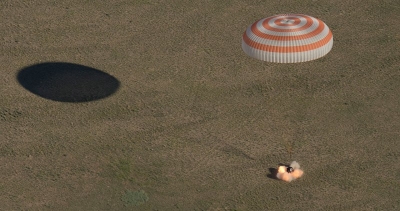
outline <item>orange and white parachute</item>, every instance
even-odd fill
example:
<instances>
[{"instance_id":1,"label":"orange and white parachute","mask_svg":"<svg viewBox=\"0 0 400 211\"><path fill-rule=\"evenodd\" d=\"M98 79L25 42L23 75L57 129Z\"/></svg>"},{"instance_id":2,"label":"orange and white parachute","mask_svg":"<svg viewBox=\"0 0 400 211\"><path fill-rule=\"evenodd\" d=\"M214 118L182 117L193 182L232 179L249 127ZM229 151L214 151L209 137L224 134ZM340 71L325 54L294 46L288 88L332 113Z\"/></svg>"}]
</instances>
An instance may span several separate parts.
<instances>
[{"instance_id":1,"label":"orange and white parachute","mask_svg":"<svg viewBox=\"0 0 400 211\"><path fill-rule=\"evenodd\" d=\"M251 57L265 61L281 63L293 63L309 61L325 56L332 48L333 44L333 37L332 33L326 24L317 18L301 14L281 14L259 20L247 28L242 37L242 48L245 53Z\"/></svg>"}]
</instances>

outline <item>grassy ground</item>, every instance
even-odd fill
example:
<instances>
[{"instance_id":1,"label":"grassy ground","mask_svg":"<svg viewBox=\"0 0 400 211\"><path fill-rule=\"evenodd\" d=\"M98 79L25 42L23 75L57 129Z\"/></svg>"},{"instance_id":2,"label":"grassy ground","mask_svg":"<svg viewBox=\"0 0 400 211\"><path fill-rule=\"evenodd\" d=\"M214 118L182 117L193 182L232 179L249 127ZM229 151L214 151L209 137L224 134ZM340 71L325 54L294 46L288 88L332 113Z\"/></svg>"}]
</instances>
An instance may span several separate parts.
<instances>
[{"instance_id":1,"label":"grassy ground","mask_svg":"<svg viewBox=\"0 0 400 211\"><path fill-rule=\"evenodd\" d=\"M399 145L400 109L400 53L399 18L400 4L397 0L314 1L241 1L115 0L98 2L74 0L62 3L50 0L7 0L1 2L0 93L0 210L278 210L398 210L400 206L400 150ZM241 36L245 29L256 20L280 13L301 13L322 19L331 29L334 36L334 47L328 55L318 60L297 64L283 64L265 63L248 57L241 51ZM73 63L98 69L115 77L121 83L118 91L108 98L84 103L66 103L49 100L33 94L22 87L16 78L20 69L39 63L56 61ZM305 172L305 177L292 183L285 183L268 177L269 169L291 161L286 150L293 147L292 158L301 164Z\"/></svg>"}]
</instances>

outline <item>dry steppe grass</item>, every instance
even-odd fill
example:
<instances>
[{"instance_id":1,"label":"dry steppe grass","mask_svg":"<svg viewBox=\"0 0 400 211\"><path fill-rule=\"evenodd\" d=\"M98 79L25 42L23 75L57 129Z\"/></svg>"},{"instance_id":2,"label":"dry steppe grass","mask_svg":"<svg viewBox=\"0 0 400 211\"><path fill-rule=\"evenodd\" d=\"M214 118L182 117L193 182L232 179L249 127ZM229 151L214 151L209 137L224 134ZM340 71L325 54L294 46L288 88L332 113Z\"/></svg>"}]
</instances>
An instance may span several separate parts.
<instances>
[{"instance_id":1,"label":"dry steppe grass","mask_svg":"<svg viewBox=\"0 0 400 211\"><path fill-rule=\"evenodd\" d=\"M170 0L140 1L121 0L99 1L5 0L0 3L1 14L0 82L0 210L279 210L400 210L400 154L399 139L400 117L400 35L400 3L396 0L365 0L343 1L336 0L272 1L207 0L203 1ZM297 64L283 64L265 63L248 57L241 51L241 36L245 29L256 20L280 13L302 13L321 19L332 29L335 44L329 54L318 60ZM121 84L113 95L99 100L79 103L59 102L40 97L23 88L16 78L21 69L45 62L65 62L87 66L114 76ZM293 148L292 158L300 163L306 174L291 184L269 178L270 169L291 161L287 149Z\"/></svg>"}]
</instances>

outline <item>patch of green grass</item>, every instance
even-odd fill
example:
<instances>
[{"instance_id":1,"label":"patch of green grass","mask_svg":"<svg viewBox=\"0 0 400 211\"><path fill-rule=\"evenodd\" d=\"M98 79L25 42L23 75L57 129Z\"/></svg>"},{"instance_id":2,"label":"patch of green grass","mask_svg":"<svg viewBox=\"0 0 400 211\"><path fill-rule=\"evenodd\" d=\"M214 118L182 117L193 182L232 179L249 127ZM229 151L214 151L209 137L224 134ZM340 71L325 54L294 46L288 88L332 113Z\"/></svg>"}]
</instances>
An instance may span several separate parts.
<instances>
[{"instance_id":1,"label":"patch of green grass","mask_svg":"<svg viewBox=\"0 0 400 211\"><path fill-rule=\"evenodd\" d=\"M115 165L116 169L115 174L117 178L124 180L132 180L132 178L130 176L132 169L132 165L130 161L129 160L121 159L123 160L119 160Z\"/></svg>"},{"instance_id":2,"label":"patch of green grass","mask_svg":"<svg viewBox=\"0 0 400 211\"><path fill-rule=\"evenodd\" d=\"M124 202L125 206L133 206L131 205L138 206L142 204L143 204L149 200L149 198L147 194L144 190L134 191L127 190L125 193L121 198L122 201Z\"/></svg>"}]
</instances>

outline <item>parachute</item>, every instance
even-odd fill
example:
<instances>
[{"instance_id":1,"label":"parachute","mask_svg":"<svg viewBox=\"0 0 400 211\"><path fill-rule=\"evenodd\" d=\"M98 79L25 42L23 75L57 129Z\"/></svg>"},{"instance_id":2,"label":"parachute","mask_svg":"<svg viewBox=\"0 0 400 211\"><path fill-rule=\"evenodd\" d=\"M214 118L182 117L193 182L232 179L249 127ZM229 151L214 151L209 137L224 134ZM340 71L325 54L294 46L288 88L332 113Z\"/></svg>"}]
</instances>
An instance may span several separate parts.
<instances>
[{"instance_id":1,"label":"parachute","mask_svg":"<svg viewBox=\"0 0 400 211\"><path fill-rule=\"evenodd\" d=\"M301 14L281 14L262 19L257 21L247 28L242 37L242 50L249 56L263 61L281 63L291 63L304 62L314 60L324 56L332 49L333 43L333 37L332 33L327 25L319 19L309 16Z\"/></svg>"}]
</instances>

